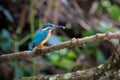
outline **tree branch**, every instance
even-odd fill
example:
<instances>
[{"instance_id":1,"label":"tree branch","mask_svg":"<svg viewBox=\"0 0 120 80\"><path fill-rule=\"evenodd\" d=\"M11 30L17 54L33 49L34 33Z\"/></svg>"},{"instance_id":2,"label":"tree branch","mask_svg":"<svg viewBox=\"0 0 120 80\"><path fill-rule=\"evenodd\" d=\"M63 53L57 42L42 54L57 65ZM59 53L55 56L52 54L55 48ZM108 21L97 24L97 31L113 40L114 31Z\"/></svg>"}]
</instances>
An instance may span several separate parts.
<instances>
[{"instance_id":1,"label":"tree branch","mask_svg":"<svg viewBox=\"0 0 120 80\"><path fill-rule=\"evenodd\" d=\"M116 76L119 76L119 72L118 74L113 74L113 70L115 72L117 72L117 66L120 61L120 53L119 55L120 51L120 46L118 46L113 53L109 59L105 62L97 67L89 69L83 70L79 71L81 70L79 70L75 72L68 73L62 74L48 75L43 75L28 77L21 78L20 80L106 80L110 79L111 80L111 75L112 77L112 79L117 79ZM117 58L118 56L119 58L119 59Z\"/></svg>"},{"instance_id":2,"label":"tree branch","mask_svg":"<svg viewBox=\"0 0 120 80\"><path fill-rule=\"evenodd\" d=\"M29 51L18 52L9 54L5 54L0 56L0 63L6 61L14 60L23 59L29 58L37 56L43 55L50 52L54 52L53 51L65 48L73 47L76 46L88 43L89 42L91 42L97 40L108 40L114 38L120 38L120 32L106 32L108 33L104 33L102 34L98 33L95 35L83 38L74 39L76 38L74 38L68 41L60 43L61 44L58 44L46 47L43 49L39 49L39 48L32 53Z\"/></svg>"}]
</instances>

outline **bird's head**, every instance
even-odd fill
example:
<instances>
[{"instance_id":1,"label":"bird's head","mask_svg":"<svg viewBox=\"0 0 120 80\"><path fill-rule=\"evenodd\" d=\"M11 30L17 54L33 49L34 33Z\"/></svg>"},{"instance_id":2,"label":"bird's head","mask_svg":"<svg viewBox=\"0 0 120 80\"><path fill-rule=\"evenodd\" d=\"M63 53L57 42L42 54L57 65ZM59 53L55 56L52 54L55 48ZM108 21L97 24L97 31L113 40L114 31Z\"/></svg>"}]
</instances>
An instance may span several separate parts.
<instances>
[{"instance_id":1,"label":"bird's head","mask_svg":"<svg viewBox=\"0 0 120 80\"><path fill-rule=\"evenodd\" d=\"M52 30L56 28L60 28L65 29L65 28L66 27L57 25L50 23L47 23L43 24L42 30L43 29L48 30Z\"/></svg>"}]
</instances>

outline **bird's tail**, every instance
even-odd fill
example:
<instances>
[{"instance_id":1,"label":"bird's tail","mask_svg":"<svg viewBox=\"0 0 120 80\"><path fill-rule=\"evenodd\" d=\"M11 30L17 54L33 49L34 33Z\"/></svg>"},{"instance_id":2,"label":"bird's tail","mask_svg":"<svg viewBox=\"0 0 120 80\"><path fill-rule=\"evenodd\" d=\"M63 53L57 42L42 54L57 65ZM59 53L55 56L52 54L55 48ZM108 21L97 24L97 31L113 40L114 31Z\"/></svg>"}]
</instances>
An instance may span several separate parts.
<instances>
[{"instance_id":1,"label":"bird's tail","mask_svg":"<svg viewBox=\"0 0 120 80\"><path fill-rule=\"evenodd\" d=\"M33 49L33 45L34 47L33 43L29 43L29 46L28 47L31 52Z\"/></svg>"}]
</instances>

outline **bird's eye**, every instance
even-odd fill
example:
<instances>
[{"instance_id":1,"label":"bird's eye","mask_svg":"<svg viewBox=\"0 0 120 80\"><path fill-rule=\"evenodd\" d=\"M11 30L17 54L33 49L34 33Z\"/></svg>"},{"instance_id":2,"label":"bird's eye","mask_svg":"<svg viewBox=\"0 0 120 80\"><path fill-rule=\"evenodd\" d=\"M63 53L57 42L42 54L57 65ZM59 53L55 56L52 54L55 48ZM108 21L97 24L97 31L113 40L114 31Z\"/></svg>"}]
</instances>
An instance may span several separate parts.
<instances>
[{"instance_id":1,"label":"bird's eye","mask_svg":"<svg viewBox=\"0 0 120 80\"><path fill-rule=\"evenodd\" d=\"M52 25L49 26L52 27Z\"/></svg>"}]
</instances>

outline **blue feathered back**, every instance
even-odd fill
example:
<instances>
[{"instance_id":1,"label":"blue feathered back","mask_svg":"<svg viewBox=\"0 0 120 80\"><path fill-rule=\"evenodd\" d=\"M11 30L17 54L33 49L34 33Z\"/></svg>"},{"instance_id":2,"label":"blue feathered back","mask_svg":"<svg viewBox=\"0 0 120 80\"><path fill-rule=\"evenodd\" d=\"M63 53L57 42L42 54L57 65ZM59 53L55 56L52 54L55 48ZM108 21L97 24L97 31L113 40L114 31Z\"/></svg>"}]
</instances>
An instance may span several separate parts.
<instances>
[{"instance_id":1,"label":"blue feathered back","mask_svg":"<svg viewBox=\"0 0 120 80\"><path fill-rule=\"evenodd\" d=\"M37 30L35 37L32 42L31 44L30 42L29 49L32 51L34 47L35 46L37 45L44 40L47 36L49 30L43 30L45 31L39 30Z\"/></svg>"}]
</instances>

